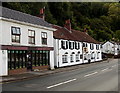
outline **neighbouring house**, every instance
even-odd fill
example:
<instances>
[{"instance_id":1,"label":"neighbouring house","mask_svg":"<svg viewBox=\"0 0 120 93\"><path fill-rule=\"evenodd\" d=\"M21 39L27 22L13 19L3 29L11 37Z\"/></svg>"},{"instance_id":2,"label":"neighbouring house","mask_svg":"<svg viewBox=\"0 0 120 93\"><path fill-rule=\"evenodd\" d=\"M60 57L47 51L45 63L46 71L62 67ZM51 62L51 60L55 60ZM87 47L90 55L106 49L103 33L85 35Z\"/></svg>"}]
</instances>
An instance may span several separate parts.
<instances>
[{"instance_id":1,"label":"neighbouring house","mask_svg":"<svg viewBox=\"0 0 120 93\"><path fill-rule=\"evenodd\" d=\"M64 27L59 26L55 25L51 25L54 26L52 27L58 30L54 32L54 47L55 53L54 51L54 56L55 64L54 62L55 67L61 67L74 65L86 63L98 61L102 60L101 55L101 44L94 39L89 35L88 34L87 32L83 32L71 29L71 25L70 20L67 20L65 23Z\"/></svg>"},{"instance_id":2,"label":"neighbouring house","mask_svg":"<svg viewBox=\"0 0 120 93\"><path fill-rule=\"evenodd\" d=\"M53 36L53 32L57 29L52 28L51 25L42 19L42 18L34 16L17 11L9 9L4 7L0 7L2 9L2 13L0 16L0 44L1 48L0 53L0 76L15 74L20 73L27 71L27 63L28 61L32 62L30 63L33 69L46 69L51 68L49 69L54 69L54 55Z\"/></svg>"},{"instance_id":3,"label":"neighbouring house","mask_svg":"<svg viewBox=\"0 0 120 93\"><path fill-rule=\"evenodd\" d=\"M120 42L108 41L102 44L102 52L106 54L111 54L116 55L120 54Z\"/></svg>"}]
</instances>

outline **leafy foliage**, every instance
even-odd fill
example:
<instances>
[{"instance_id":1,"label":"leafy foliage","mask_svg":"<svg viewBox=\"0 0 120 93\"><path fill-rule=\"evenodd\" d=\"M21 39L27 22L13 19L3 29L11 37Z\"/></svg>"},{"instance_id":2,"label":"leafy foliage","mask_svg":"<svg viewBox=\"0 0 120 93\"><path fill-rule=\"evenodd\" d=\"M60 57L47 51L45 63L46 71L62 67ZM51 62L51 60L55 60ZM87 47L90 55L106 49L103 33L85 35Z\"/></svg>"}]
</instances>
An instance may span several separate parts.
<instances>
[{"instance_id":1,"label":"leafy foliage","mask_svg":"<svg viewBox=\"0 0 120 93\"><path fill-rule=\"evenodd\" d=\"M91 36L100 41L112 40L119 41L120 39L120 3L113 3L91 2L78 2L80 3L72 2L58 2L54 3L49 2L43 3L45 2L26 2L22 3L18 2L5 2L7 3L3 3L3 6L20 11L36 16L40 15L39 14L39 10L45 6L45 20L49 22L50 23L59 25L63 26L66 19L71 19L72 28L75 29L79 30L84 31L85 28L89 29L88 30L88 32Z\"/></svg>"}]
</instances>

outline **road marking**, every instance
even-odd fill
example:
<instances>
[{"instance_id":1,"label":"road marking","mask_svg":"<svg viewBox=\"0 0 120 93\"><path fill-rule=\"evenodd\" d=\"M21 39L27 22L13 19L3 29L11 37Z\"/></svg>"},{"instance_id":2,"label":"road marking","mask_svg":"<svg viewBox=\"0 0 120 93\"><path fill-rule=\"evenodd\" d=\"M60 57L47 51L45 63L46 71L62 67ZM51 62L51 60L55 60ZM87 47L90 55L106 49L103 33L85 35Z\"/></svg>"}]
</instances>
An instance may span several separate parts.
<instances>
[{"instance_id":1,"label":"road marking","mask_svg":"<svg viewBox=\"0 0 120 93\"><path fill-rule=\"evenodd\" d=\"M87 77L98 73L99 72L93 72L95 73L88 74L83 77Z\"/></svg>"},{"instance_id":2,"label":"road marking","mask_svg":"<svg viewBox=\"0 0 120 93\"><path fill-rule=\"evenodd\" d=\"M116 67L116 65L111 66L114 67Z\"/></svg>"},{"instance_id":3,"label":"road marking","mask_svg":"<svg viewBox=\"0 0 120 93\"><path fill-rule=\"evenodd\" d=\"M106 68L100 71L105 71L109 69L107 68Z\"/></svg>"},{"instance_id":4,"label":"road marking","mask_svg":"<svg viewBox=\"0 0 120 93\"><path fill-rule=\"evenodd\" d=\"M63 82L57 84L47 87L48 89L51 88L64 84L69 83L78 79L73 79Z\"/></svg>"}]
</instances>

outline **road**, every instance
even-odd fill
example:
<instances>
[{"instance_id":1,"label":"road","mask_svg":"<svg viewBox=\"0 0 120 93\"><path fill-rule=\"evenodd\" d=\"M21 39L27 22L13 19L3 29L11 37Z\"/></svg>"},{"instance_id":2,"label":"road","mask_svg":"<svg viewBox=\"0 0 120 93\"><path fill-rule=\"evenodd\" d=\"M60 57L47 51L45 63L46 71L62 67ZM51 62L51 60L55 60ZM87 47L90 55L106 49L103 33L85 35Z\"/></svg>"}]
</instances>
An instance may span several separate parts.
<instances>
[{"instance_id":1,"label":"road","mask_svg":"<svg viewBox=\"0 0 120 93\"><path fill-rule=\"evenodd\" d=\"M95 63L97 64L90 65L84 68L81 68L69 71L59 72L61 73L56 73L48 75L42 76L35 78L21 81L11 82L2 85L3 87L3 91L118 91L118 66L119 60L117 59L110 59L110 60L109 64L108 62Z\"/></svg>"}]
</instances>

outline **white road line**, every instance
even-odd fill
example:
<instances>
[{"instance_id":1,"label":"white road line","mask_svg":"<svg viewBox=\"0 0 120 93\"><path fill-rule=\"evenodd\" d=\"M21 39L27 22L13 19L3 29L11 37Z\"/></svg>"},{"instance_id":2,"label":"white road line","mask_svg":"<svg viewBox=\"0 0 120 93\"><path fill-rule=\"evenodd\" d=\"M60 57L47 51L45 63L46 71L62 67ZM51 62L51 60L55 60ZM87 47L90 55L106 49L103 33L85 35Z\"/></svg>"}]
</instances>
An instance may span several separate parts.
<instances>
[{"instance_id":1,"label":"white road line","mask_svg":"<svg viewBox=\"0 0 120 93\"><path fill-rule=\"evenodd\" d=\"M100 71L105 71L109 69L107 68Z\"/></svg>"},{"instance_id":2,"label":"white road line","mask_svg":"<svg viewBox=\"0 0 120 93\"><path fill-rule=\"evenodd\" d=\"M51 88L64 84L69 83L78 79L73 79L63 82L57 84L47 87L48 89Z\"/></svg>"},{"instance_id":3,"label":"white road line","mask_svg":"<svg viewBox=\"0 0 120 93\"><path fill-rule=\"evenodd\" d=\"M116 67L116 65L111 66L114 67Z\"/></svg>"},{"instance_id":4,"label":"white road line","mask_svg":"<svg viewBox=\"0 0 120 93\"><path fill-rule=\"evenodd\" d=\"M99 72L93 72L95 73L88 74L83 77L87 77L98 73Z\"/></svg>"}]
</instances>

